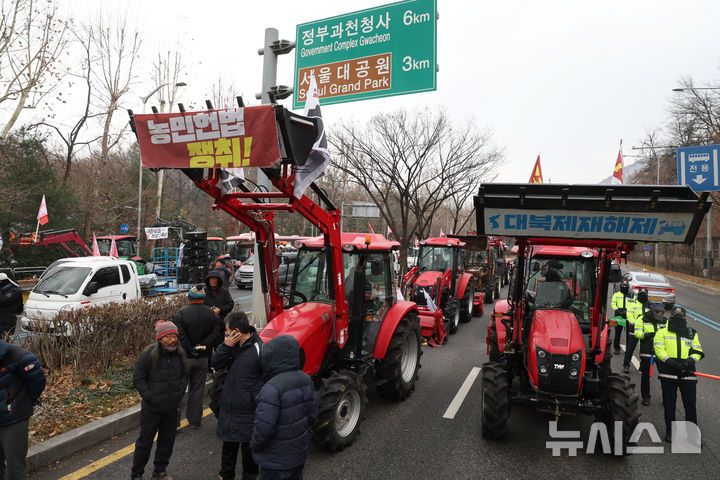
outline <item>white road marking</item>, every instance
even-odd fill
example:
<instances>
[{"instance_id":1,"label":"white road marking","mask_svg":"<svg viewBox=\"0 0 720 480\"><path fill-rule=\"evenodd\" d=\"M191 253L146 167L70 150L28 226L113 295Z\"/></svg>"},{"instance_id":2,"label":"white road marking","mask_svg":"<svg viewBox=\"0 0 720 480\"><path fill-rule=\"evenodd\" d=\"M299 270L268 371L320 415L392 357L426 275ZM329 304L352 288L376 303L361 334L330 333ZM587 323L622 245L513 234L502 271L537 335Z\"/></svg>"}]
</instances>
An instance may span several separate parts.
<instances>
[{"instance_id":1,"label":"white road marking","mask_svg":"<svg viewBox=\"0 0 720 480\"><path fill-rule=\"evenodd\" d=\"M481 367L473 367L462 385L447 409L442 418L453 419L454 418L463 402L471 387L481 370Z\"/></svg>"},{"instance_id":2,"label":"white road marking","mask_svg":"<svg viewBox=\"0 0 720 480\"><path fill-rule=\"evenodd\" d=\"M639 370L640 364L639 360L633 355L631 358L631 362L636 369ZM620 344L621 348L624 351L626 351L626 347L624 344Z\"/></svg>"}]
</instances>

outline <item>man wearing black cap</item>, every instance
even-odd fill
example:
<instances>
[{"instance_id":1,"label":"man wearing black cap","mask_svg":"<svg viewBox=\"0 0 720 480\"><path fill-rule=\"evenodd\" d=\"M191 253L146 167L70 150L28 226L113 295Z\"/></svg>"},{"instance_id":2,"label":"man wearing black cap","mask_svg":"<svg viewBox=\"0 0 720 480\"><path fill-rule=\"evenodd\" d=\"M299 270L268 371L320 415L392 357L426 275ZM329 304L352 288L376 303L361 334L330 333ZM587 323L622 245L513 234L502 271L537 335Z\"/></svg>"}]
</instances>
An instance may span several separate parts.
<instances>
[{"instance_id":1,"label":"man wearing black cap","mask_svg":"<svg viewBox=\"0 0 720 480\"><path fill-rule=\"evenodd\" d=\"M666 327L659 329L654 338L654 350L658 363L659 375L661 382L666 428L665 441L671 442L672 423L675 419L675 412L678 388L681 393L687 421L697 424L696 399L696 389L697 379L694 374L697 361L701 360L704 356L697 333L691 328L687 327L686 318L686 312L684 308L676 306L672 309L671 316Z\"/></svg>"},{"instance_id":2,"label":"man wearing black cap","mask_svg":"<svg viewBox=\"0 0 720 480\"><path fill-rule=\"evenodd\" d=\"M211 271L216 271L222 274L221 278L222 280L222 286L226 289L230 287L230 281L232 276L232 272L230 270L226 265L226 261L225 257L221 257L216 259L215 266Z\"/></svg>"},{"instance_id":3,"label":"man wearing black cap","mask_svg":"<svg viewBox=\"0 0 720 480\"><path fill-rule=\"evenodd\" d=\"M640 358L641 388L642 404L646 406L650 404L650 367L654 353L654 339L658 330L664 328L666 324L666 320L663 314L665 310L663 303L657 303L652 305L651 309L646 312L635 321L635 336L640 344Z\"/></svg>"}]
</instances>

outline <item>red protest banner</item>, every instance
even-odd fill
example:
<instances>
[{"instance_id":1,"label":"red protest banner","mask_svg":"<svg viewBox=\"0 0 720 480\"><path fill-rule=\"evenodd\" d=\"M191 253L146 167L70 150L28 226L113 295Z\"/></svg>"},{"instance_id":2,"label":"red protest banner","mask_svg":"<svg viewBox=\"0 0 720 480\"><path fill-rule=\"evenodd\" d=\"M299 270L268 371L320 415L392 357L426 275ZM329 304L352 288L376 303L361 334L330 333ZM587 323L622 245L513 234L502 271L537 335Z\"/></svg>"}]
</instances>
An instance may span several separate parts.
<instances>
[{"instance_id":1,"label":"red protest banner","mask_svg":"<svg viewBox=\"0 0 720 480\"><path fill-rule=\"evenodd\" d=\"M159 114L144 114L134 115L143 166L154 168L210 168L269 167L280 160L277 130L274 111L270 105L209 111Z\"/></svg>"}]
</instances>

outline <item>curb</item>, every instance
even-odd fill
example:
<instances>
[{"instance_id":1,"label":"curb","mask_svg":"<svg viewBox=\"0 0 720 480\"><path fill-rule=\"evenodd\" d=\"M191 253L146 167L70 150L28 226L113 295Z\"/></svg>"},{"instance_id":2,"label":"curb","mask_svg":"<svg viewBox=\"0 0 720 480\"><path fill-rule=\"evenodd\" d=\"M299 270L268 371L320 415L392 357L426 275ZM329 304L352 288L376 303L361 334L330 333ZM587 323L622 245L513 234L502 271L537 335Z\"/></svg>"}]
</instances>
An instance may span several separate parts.
<instances>
[{"instance_id":1,"label":"curb","mask_svg":"<svg viewBox=\"0 0 720 480\"><path fill-rule=\"evenodd\" d=\"M64 433L30 447L26 459L26 473L31 473L60 460L133 428L139 426L139 421L141 406L137 405L94 421L70 431ZM205 385L206 389L203 399L207 399L207 388L212 384L212 380L208 380ZM184 407L187 401L187 391L179 406Z\"/></svg>"},{"instance_id":2,"label":"curb","mask_svg":"<svg viewBox=\"0 0 720 480\"><path fill-rule=\"evenodd\" d=\"M659 268L652 267L637 263L628 261L627 264L640 269L644 269L680 279L694 283L720 289L720 281L713 280L695 276L671 271Z\"/></svg>"}]
</instances>

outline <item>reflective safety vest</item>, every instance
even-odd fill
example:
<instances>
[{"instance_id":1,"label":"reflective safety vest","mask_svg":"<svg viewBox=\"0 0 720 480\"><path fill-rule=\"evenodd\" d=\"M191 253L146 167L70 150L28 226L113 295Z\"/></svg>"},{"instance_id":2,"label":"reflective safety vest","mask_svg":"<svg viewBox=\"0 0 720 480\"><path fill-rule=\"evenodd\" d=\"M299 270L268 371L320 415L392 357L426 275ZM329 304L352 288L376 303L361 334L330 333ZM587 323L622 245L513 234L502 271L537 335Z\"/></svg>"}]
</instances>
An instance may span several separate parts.
<instances>
[{"instance_id":1,"label":"reflective safety vest","mask_svg":"<svg viewBox=\"0 0 720 480\"><path fill-rule=\"evenodd\" d=\"M633 325L637 326L638 319L642 324L642 318L645 313L649 308L645 305L650 305L647 301L644 306L636 297L628 300L627 315L628 322Z\"/></svg>"},{"instance_id":2,"label":"reflective safety vest","mask_svg":"<svg viewBox=\"0 0 720 480\"><path fill-rule=\"evenodd\" d=\"M625 318L632 323L634 320L634 318L631 320L630 312L634 309L634 298L626 295L619 291L612 295L611 306L613 310L625 308L627 313Z\"/></svg>"},{"instance_id":3,"label":"reflective safety vest","mask_svg":"<svg viewBox=\"0 0 720 480\"><path fill-rule=\"evenodd\" d=\"M680 359L694 358L697 363L702 357L702 348L697 333L692 329L688 329L692 338L688 338L681 336L665 327L658 330L654 338L654 351L656 356L659 361L658 366L659 376L668 378L679 379L678 375L663 363L671 358ZM683 378L689 380L696 380L695 375ZM691 354L690 349L696 351Z\"/></svg>"},{"instance_id":4,"label":"reflective safety vest","mask_svg":"<svg viewBox=\"0 0 720 480\"><path fill-rule=\"evenodd\" d=\"M635 335L640 341L640 357L650 357L654 352L654 336L658 331L666 326L666 320L664 316L660 322L655 321L653 311L649 310L635 320ZM644 333L652 333L653 337L646 340L644 338Z\"/></svg>"}]
</instances>

